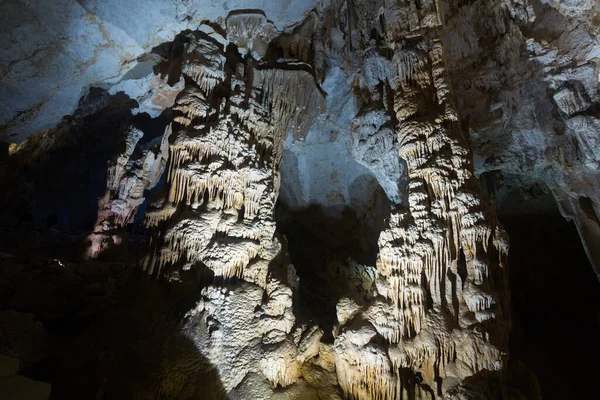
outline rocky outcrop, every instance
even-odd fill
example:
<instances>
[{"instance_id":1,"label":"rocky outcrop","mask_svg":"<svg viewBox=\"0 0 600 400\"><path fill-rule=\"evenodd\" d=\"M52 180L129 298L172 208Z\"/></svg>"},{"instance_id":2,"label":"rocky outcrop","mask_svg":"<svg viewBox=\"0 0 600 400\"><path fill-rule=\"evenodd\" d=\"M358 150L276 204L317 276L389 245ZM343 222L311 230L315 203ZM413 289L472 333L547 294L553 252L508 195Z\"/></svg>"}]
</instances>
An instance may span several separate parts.
<instances>
[{"instance_id":1,"label":"rocky outcrop","mask_svg":"<svg viewBox=\"0 0 600 400\"><path fill-rule=\"evenodd\" d=\"M171 128L169 124L159 144L154 144L155 149L143 149L137 144L144 135L141 130L131 127L125 134L123 141L124 150L115 160L109 163L106 193L98 202L98 216L94 232L88 236L89 245L84 256L88 258L96 258L102 253L111 248L122 244L125 228L132 223L140 207L145 202L145 191L152 189L157 185L165 169L168 157L168 142L171 132Z\"/></svg>"},{"instance_id":2,"label":"rocky outcrop","mask_svg":"<svg viewBox=\"0 0 600 400\"><path fill-rule=\"evenodd\" d=\"M392 192L405 194L396 197L388 228L381 232L375 282L376 297L362 306L347 299L338 304L339 325L334 333L337 375L346 396L359 399L452 396L460 391L459 382L484 370L501 370L507 345L509 316L505 261L507 241L493 214L481 199L481 190L472 174L467 134L463 129L453 104L442 54L442 45L435 35L440 22L435 3L421 5L419 12L409 6L387 6L381 16L395 15L390 25L381 24L376 7L356 1L347 17L343 15L330 29L346 30L348 40L340 52L354 55L354 88L361 96L365 117L356 118L354 125L357 134L367 138L379 130L389 121L395 124L393 130L395 137L370 146L385 156L382 165L395 154L397 165L405 165L407 177L403 187L398 187ZM377 164L367 162L383 180L383 188L392 184ZM380 42L365 40L369 33L380 30Z\"/></svg>"},{"instance_id":3,"label":"rocky outcrop","mask_svg":"<svg viewBox=\"0 0 600 400\"><path fill-rule=\"evenodd\" d=\"M452 389L450 382L460 382L482 370L492 371L502 369L503 353L507 346L508 308L505 258L508 244L498 223L480 199L481 190L472 175L465 135L449 98L448 81L445 77L441 42L434 41L420 45L407 56L401 52L396 53L395 60L410 58L418 61L412 69L410 79L401 76L396 80L394 107L398 124L397 131L400 157L407 162L408 174L408 207L399 209L392 213L389 226L380 236L376 283L378 298L368 307L344 312L352 317L340 321L343 333L335 339L338 352L338 377L345 376L346 380L341 382L347 394L357 398L401 398L403 392L426 390L434 397ZM419 374L420 388L410 374ZM422 100L422 92L431 93L431 97ZM382 347L377 336L389 343Z\"/></svg>"},{"instance_id":4,"label":"rocky outcrop","mask_svg":"<svg viewBox=\"0 0 600 400\"><path fill-rule=\"evenodd\" d=\"M123 94L111 95L106 91L98 88L91 88L81 100L75 113L67 117L53 129L37 133L21 143L10 145L10 154L0 166L0 177L3 187L2 205L0 215L0 224L15 227L20 224L30 224L73 232L78 230L90 232L98 215L98 198L104 195L107 183L107 161L113 159L119 152L120 143L132 127L144 131L145 135L140 140L140 146L146 146L158 136L162 135L168 122L168 111L161 117L152 119L146 114L133 115L131 110L136 103Z\"/></svg>"},{"instance_id":5,"label":"rocky outcrop","mask_svg":"<svg viewBox=\"0 0 600 400\"><path fill-rule=\"evenodd\" d=\"M157 110L152 104L160 106L160 101L145 106L146 96L140 93L139 87L147 85L153 89L153 49L163 43L170 42L179 33L188 29L195 29L202 20L222 20L234 9L261 9L280 26L290 25L300 20L316 1L273 2L260 0L232 0L216 3L211 0L187 1L177 0L127 1L85 1L66 0L52 3L41 1L3 3L0 7L0 14L5 17L0 34L5 44L1 50L0 63L3 79L0 88L3 100L0 117L0 134L4 141L20 142L35 133L52 128L66 115L73 114L79 99L88 87L95 86L116 92L122 90L131 97L139 100L141 112ZM167 92L169 88L158 88Z\"/></svg>"},{"instance_id":6,"label":"rocky outcrop","mask_svg":"<svg viewBox=\"0 0 600 400\"><path fill-rule=\"evenodd\" d=\"M528 192L530 187L538 185L554 195L565 217L575 221L592 262L598 271L598 255L593 244L600 239L597 219L600 209L597 201L600 188L597 151L598 131L598 57L600 50L598 39L598 17L600 10L594 1L543 1L539 2L477 1L450 6L442 36L446 50L447 63L460 115L470 123L476 173L496 174L494 191L499 208L509 192Z\"/></svg>"}]
</instances>

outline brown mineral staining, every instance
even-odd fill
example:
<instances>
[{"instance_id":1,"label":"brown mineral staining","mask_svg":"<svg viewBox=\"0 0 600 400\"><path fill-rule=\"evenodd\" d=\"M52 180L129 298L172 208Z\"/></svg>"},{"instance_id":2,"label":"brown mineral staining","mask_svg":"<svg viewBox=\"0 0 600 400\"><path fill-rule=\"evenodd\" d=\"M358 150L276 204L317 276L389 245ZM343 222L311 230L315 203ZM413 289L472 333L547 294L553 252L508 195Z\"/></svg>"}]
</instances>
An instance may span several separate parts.
<instances>
[{"instance_id":1,"label":"brown mineral staining","mask_svg":"<svg viewBox=\"0 0 600 400\"><path fill-rule=\"evenodd\" d=\"M331 174L331 182L335 184L339 183L338 182L338 174L339 173L335 172ZM333 166L333 163L332 164Z\"/></svg>"}]
</instances>

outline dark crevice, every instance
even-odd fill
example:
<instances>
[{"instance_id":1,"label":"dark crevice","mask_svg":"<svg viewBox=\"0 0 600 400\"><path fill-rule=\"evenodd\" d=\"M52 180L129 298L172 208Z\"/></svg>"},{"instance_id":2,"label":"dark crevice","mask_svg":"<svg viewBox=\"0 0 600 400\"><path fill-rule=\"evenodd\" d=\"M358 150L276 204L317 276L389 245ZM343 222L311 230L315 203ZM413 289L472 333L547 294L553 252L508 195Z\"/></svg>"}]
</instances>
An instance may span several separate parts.
<instances>
[{"instance_id":1,"label":"dark crevice","mask_svg":"<svg viewBox=\"0 0 600 400\"><path fill-rule=\"evenodd\" d=\"M468 272L466 262L466 258L463 249L460 249L459 260L458 258L457 267L457 273L460 278L461 278L462 288L464 288L464 285L466 280L468 276Z\"/></svg>"},{"instance_id":2,"label":"dark crevice","mask_svg":"<svg viewBox=\"0 0 600 400\"><path fill-rule=\"evenodd\" d=\"M540 385L543 398L547 400L571 398L600 398L600 390L595 382L597 374L595 368L574 368L580 366L595 365L600 355L600 285L589 262L574 224L565 220L555 207L554 213L548 213L501 217L502 222L511 240L511 250L509 254L511 299L513 319L513 328L511 338L511 358L522 360L536 375Z\"/></svg>"},{"instance_id":3,"label":"dark crevice","mask_svg":"<svg viewBox=\"0 0 600 400\"><path fill-rule=\"evenodd\" d=\"M349 274L352 265L375 266L378 249L377 242L379 234L384 227L384 222L389 216L389 204L384 200L371 216L360 215L353 209L346 207L339 218L328 216L320 205L315 205L298 210L290 210L286 205L279 202L276 210L277 230L287 236L290 259L296 270L300 283L297 300L295 304L297 315L301 320L316 322L325 332L325 341L333 341L332 328L337 321L336 314L336 305L342 296L353 298L359 303L364 303L371 294L362 289ZM380 193L381 197L387 199L384 194Z\"/></svg>"}]
</instances>

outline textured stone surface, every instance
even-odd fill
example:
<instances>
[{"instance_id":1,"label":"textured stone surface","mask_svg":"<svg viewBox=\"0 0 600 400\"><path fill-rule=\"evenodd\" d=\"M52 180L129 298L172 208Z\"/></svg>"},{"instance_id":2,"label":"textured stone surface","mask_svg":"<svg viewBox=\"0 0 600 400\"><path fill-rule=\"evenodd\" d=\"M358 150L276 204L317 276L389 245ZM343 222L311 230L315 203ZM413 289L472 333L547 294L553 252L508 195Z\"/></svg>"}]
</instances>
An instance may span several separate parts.
<instances>
[{"instance_id":1,"label":"textured stone surface","mask_svg":"<svg viewBox=\"0 0 600 400\"><path fill-rule=\"evenodd\" d=\"M136 98L136 83L123 83L146 67L145 77L152 72L144 60L156 45L172 41L177 34L186 29L196 29L203 19L213 20L224 19L232 10L247 9L263 10L278 27L282 28L299 21L317 1L307 0L278 2L263 0L230 0L216 3L209 0L98 1L94 0L84 1L67 0L53 1L36 0L27 2L15 1L4 2L0 5L1 31L0 69L2 77L0 88L1 107L0 116L1 137L6 141L19 142L34 133L54 127L63 116L71 114L75 109L79 100L90 86L98 86L108 89L114 85Z\"/></svg>"},{"instance_id":2,"label":"textured stone surface","mask_svg":"<svg viewBox=\"0 0 600 400\"><path fill-rule=\"evenodd\" d=\"M266 399L295 398L407 399L540 398L535 381L522 365L509 366L508 343L511 321L507 267L508 240L474 173L482 175L487 191L500 207L505 193L539 186L552 193L565 217L574 219L591 260L600 259L596 244L600 236L598 213L599 122L597 4L589 1L543 2L493 0L445 1L320 1L309 15L303 13L309 2L286 3L256 2L258 9L233 11L226 19L220 8L201 12L210 20L198 25L199 13L184 17L200 3L187 3L174 11L183 17L164 27L151 3L146 20L124 26L128 13L114 14L140 5L107 2L109 9L87 5L103 21L122 28L109 35L132 54L112 78L99 78L112 96L124 91L138 102L132 112L156 116L168 108L174 119L155 152L140 144L143 133L131 127L109 168L106 195L101 199L91 256L106 243L119 244L119 237L162 174L165 182L149 199L145 220L148 235L147 250L139 265L161 288L134 296L139 304L124 310L115 325L135 314L127 326L135 328L120 351L142 366L125 392L118 391L119 369L98 378L98 393L143 393L164 398L193 398L206 378L214 379L214 398ZM288 227L289 237L282 237L275 210L278 198L289 221L314 213L315 217ZM109 104L101 97L83 102L91 115ZM9 148L17 156L50 134L45 133L23 145ZM368 231L380 237L376 245L353 239ZM105 289L92 282L85 287L92 295ZM314 221L310 243L301 233ZM151 340L135 343L147 326ZM149 47L165 42L156 53L147 54ZM173 2L160 11L169 17ZM295 18L294 28L278 31Z\"/></svg>"},{"instance_id":3,"label":"textured stone surface","mask_svg":"<svg viewBox=\"0 0 600 400\"><path fill-rule=\"evenodd\" d=\"M527 192L531 186L540 185L553 194L567 218L575 220L596 270L600 259L596 251L600 228L597 217L600 213L600 176L598 150L599 61L600 51L599 31L600 5L591 1L555 1L543 2L475 1L448 8L442 37L446 48L447 63L461 117L470 123L476 174L498 171L494 191L498 192L497 200L499 208L507 192L516 191ZM587 204L587 211L583 211L580 204Z\"/></svg>"},{"instance_id":4,"label":"textured stone surface","mask_svg":"<svg viewBox=\"0 0 600 400\"><path fill-rule=\"evenodd\" d=\"M190 34L183 61L183 73L189 80L175 106L179 126L170 145L170 161L164 190L155 197L146 217L146 223L153 231L152 250L142 264L149 273L177 281L187 269L213 276L219 281L239 280L238 285L224 286L215 283L202 289L200 302L187 315L185 333L216 368L226 391L236 390L242 398L254 398L254 381L243 380L250 374L260 374L275 386L287 387L300 379L302 362L317 355L319 335L315 330L296 325L292 307L293 266L285 264L279 240L275 235L274 209L279 187L279 168L285 134L292 132L299 136L305 135L311 120L304 117L317 114L326 104L310 73L287 63L288 69L256 68L239 61L233 69L225 67L236 59L225 53L220 45L223 37L214 31L210 36L200 33ZM296 92L299 87L304 89L303 93ZM269 390L257 398L270 394Z\"/></svg>"},{"instance_id":5,"label":"textured stone surface","mask_svg":"<svg viewBox=\"0 0 600 400\"><path fill-rule=\"evenodd\" d=\"M207 29L188 34L181 68L188 82L174 105L177 128L170 143L170 162L164 189L152 200L145 222L152 231L151 250L142 265L150 274L184 283L186 271L210 277L195 307L185 316L184 333L217 369L226 392L234 391L240 398L277 398L277 393L259 382L265 379L292 397L343 393L346 397L362 399L400 399L403 393L417 393L422 399L462 392L461 382L484 371L502 371L507 342L509 312L505 260L508 243L491 210L479 199L482 192L473 175L468 140L452 102L440 41L429 39L415 31L430 30L434 34L440 22L433 3L423 4L420 14L410 6L387 6L399 19L384 30L379 24L377 4L356 3L356 16L342 13L339 21L326 18L346 7L334 2L306 20L293 35L272 40L279 46L277 62L266 63L223 50L224 35ZM318 345L322 332L317 326L303 323L293 313L294 296L298 289L293 266L289 264L275 230L274 209L280 185L280 168L289 175L300 174L296 185L287 181L282 199L294 208L316 203L338 210L354 200L329 198L327 190L349 190L359 172L382 185L394 208L380 239L377 268L356 268L363 291L349 290L339 301L333 348ZM264 54L239 33L233 37L248 55ZM347 34L348 43L339 37L314 42L317 32L334 32L333 27ZM375 191L364 185L355 190L362 195L354 209L364 205L367 193ZM322 354L334 363L327 369L317 365L312 358ZM248 29L266 29L263 20L246 18ZM366 40L366 34L380 28L383 41ZM353 59L354 65L342 68L344 59ZM313 79L320 74L325 78L318 87ZM311 40L315 52L304 52ZM338 279L351 279L351 273L340 274ZM339 182L327 175L332 172L339 175ZM373 56L379 50L387 56Z\"/></svg>"}]
</instances>

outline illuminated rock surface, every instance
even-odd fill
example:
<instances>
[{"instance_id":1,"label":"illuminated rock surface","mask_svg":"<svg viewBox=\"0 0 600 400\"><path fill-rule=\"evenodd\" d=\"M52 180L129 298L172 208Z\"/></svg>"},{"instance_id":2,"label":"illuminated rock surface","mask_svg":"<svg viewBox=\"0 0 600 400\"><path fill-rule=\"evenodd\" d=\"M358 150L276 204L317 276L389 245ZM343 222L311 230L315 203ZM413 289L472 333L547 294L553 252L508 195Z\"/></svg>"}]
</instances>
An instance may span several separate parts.
<instances>
[{"instance_id":1,"label":"illuminated rock surface","mask_svg":"<svg viewBox=\"0 0 600 400\"><path fill-rule=\"evenodd\" d=\"M522 313L530 313L518 282L509 276L509 239L497 216L501 212L515 233L512 217L543 212L559 213L574 222L589 260L598 267L600 127L599 5L590 1L402 1L366 0L189 2L156 0L149 2L6 3L8 47L2 50L2 137L9 143L2 175L6 188L2 209L19 211L1 216L7 243L0 248L1 284L10 289L0 300L4 317L18 319L29 347L0 331L0 353L28 363L25 376L51 381L55 398L274 399L540 399L540 388L529 366L511 356L512 349L542 370L527 353ZM80 301L81 314L61 303L49 311L32 300L21 308L18 300L36 297L46 281ZM542 292L538 269L527 269L520 249L516 274ZM517 287L518 314L511 313L511 287ZM50 191L53 180L52 166L66 181ZM7 376L17 375L10 358L3 358ZM65 335L59 328L63 319L77 327ZM580 312L596 319L594 306L582 305ZM86 201L60 200L85 192ZM27 274L46 269L27 286ZM47 372L52 361L61 360L55 372ZM47 226L29 234L30 224Z\"/></svg>"}]
</instances>

